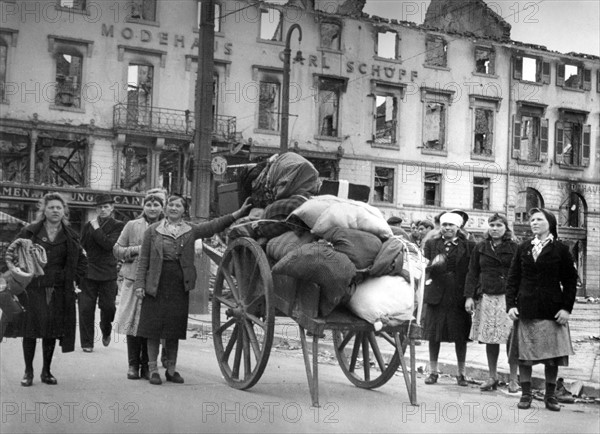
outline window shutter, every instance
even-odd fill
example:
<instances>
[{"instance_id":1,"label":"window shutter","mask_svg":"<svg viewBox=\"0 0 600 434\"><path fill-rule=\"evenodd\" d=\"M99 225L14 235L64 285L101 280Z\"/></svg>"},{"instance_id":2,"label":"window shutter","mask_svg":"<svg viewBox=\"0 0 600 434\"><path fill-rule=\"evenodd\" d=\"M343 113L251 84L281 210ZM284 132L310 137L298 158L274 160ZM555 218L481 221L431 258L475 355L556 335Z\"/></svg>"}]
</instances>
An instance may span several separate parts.
<instances>
[{"instance_id":1,"label":"window shutter","mask_svg":"<svg viewBox=\"0 0 600 434\"><path fill-rule=\"evenodd\" d=\"M583 72L583 89L586 90L591 90L591 69L584 69Z\"/></svg>"},{"instance_id":2,"label":"window shutter","mask_svg":"<svg viewBox=\"0 0 600 434\"><path fill-rule=\"evenodd\" d=\"M513 115L513 151L512 155L513 159L520 159L520 145L521 139L520 135L521 131L521 121L520 123L521 118L516 115Z\"/></svg>"},{"instance_id":3,"label":"window shutter","mask_svg":"<svg viewBox=\"0 0 600 434\"><path fill-rule=\"evenodd\" d=\"M549 62L543 62L542 65L542 83L545 84L550 84L551 67Z\"/></svg>"},{"instance_id":4,"label":"window shutter","mask_svg":"<svg viewBox=\"0 0 600 434\"><path fill-rule=\"evenodd\" d=\"M564 142L563 131L563 124L560 120L556 122L555 146L555 157L557 161L560 156L562 156Z\"/></svg>"},{"instance_id":5,"label":"window shutter","mask_svg":"<svg viewBox=\"0 0 600 434\"><path fill-rule=\"evenodd\" d=\"M565 78L565 66L564 64L560 64L558 65L557 66L557 74L556 85L559 86L564 86Z\"/></svg>"},{"instance_id":6,"label":"window shutter","mask_svg":"<svg viewBox=\"0 0 600 434\"><path fill-rule=\"evenodd\" d=\"M491 75L495 75L495 56L496 58L495 50L491 50L489 59L490 61L490 67L489 74Z\"/></svg>"},{"instance_id":7,"label":"window shutter","mask_svg":"<svg viewBox=\"0 0 600 434\"><path fill-rule=\"evenodd\" d=\"M540 150L540 161L548 161L548 130L549 124L548 119L541 119Z\"/></svg>"},{"instance_id":8,"label":"window shutter","mask_svg":"<svg viewBox=\"0 0 600 434\"><path fill-rule=\"evenodd\" d=\"M524 59L520 56L516 56L514 59L513 74L513 78L519 80L523 79L522 78L523 60Z\"/></svg>"},{"instance_id":9,"label":"window shutter","mask_svg":"<svg viewBox=\"0 0 600 434\"><path fill-rule=\"evenodd\" d=\"M584 125L583 128L582 152L582 166L589 166L590 154L591 131L591 125Z\"/></svg>"}]
</instances>

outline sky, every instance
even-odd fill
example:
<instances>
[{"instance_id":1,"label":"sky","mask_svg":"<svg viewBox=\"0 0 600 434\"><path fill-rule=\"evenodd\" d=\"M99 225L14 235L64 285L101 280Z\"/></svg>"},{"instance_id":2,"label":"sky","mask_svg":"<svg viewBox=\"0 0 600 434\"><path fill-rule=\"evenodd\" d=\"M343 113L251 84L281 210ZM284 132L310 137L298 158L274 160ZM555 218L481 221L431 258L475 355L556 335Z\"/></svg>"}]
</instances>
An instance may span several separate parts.
<instances>
[{"instance_id":1,"label":"sky","mask_svg":"<svg viewBox=\"0 0 600 434\"><path fill-rule=\"evenodd\" d=\"M489 7L505 19L511 26L511 39L522 42L546 46L550 50L557 51L563 53L574 52L590 54L600 57L600 0L499 0L493 1L485 0ZM368 0L363 12L383 17L414 22L422 25L430 0Z\"/></svg>"}]
</instances>

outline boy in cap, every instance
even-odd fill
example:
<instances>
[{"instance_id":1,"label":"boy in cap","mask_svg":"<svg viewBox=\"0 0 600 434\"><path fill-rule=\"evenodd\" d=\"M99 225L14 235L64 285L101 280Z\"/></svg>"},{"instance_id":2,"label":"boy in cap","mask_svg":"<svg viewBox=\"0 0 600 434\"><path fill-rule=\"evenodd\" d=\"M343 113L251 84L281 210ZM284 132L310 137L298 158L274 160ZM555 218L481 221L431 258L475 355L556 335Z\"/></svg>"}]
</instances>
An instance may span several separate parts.
<instances>
[{"instance_id":1,"label":"boy in cap","mask_svg":"<svg viewBox=\"0 0 600 434\"><path fill-rule=\"evenodd\" d=\"M83 352L92 352L94 345L94 327L96 303L97 302L101 312L100 327L102 334L102 342L105 347L109 345L113 322L116 310L115 302L117 291L117 262L113 254L113 248L125 224L113 218L114 206L114 200L110 194L99 194L96 200L97 217L86 224L82 231L81 243L88 256L88 266L86 275L82 285L82 291L79 295L78 300L80 341Z\"/></svg>"}]
</instances>

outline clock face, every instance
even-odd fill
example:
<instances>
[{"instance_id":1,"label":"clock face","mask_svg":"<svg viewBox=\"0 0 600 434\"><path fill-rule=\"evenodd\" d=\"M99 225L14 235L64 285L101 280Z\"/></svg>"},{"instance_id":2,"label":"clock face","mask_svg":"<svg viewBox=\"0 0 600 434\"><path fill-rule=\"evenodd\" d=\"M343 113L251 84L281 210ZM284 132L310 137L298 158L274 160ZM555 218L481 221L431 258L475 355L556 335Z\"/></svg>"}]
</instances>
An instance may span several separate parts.
<instances>
[{"instance_id":1,"label":"clock face","mask_svg":"<svg viewBox=\"0 0 600 434\"><path fill-rule=\"evenodd\" d=\"M226 159L220 156L217 156L212 159L211 166L211 170L212 170L214 174L219 175L223 174L225 171L227 167L227 163Z\"/></svg>"}]
</instances>

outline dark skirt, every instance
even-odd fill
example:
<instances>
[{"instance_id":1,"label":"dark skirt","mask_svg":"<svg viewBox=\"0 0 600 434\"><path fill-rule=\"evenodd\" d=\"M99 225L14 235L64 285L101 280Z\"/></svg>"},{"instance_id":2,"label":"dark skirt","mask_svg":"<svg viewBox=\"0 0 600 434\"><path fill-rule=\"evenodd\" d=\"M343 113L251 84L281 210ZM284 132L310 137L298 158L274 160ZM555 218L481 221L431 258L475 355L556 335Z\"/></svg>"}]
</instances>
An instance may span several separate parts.
<instances>
[{"instance_id":1,"label":"dark skirt","mask_svg":"<svg viewBox=\"0 0 600 434\"><path fill-rule=\"evenodd\" d=\"M25 292L18 296L19 300L24 307L26 311L8 325L5 335L9 337L42 338L62 338L65 334L65 317L66 313L65 304L65 287L49 288L38 287L34 288L28 287Z\"/></svg>"},{"instance_id":2,"label":"dark skirt","mask_svg":"<svg viewBox=\"0 0 600 434\"><path fill-rule=\"evenodd\" d=\"M189 304L189 292L185 291L183 279L183 274L180 264L174 261L163 261L156 297L147 295L143 298L137 336L154 339L186 339Z\"/></svg>"},{"instance_id":3,"label":"dark skirt","mask_svg":"<svg viewBox=\"0 0 600 434\"><path fill-rule=\"evenodd\" d=\"M465 311L462 291L458 291L451 282L455 281L453 273L446 273L445 280L451 287L446 288L439 304L434 305L430 304L426 304L426 315L424 323L423 339L435 342L465 342L468 340L471 326L471 316Z\"/></svg>"}]
</instances>

